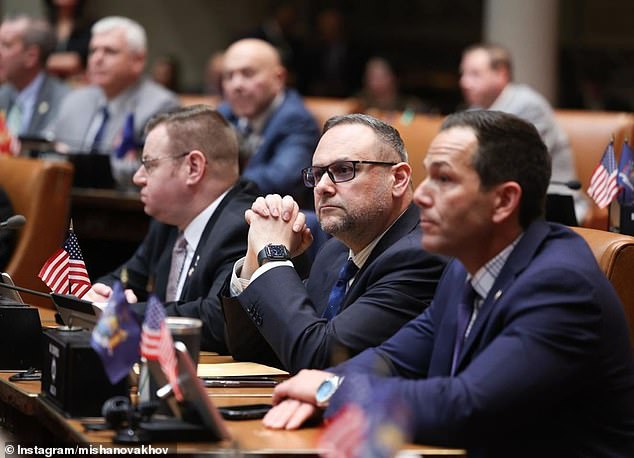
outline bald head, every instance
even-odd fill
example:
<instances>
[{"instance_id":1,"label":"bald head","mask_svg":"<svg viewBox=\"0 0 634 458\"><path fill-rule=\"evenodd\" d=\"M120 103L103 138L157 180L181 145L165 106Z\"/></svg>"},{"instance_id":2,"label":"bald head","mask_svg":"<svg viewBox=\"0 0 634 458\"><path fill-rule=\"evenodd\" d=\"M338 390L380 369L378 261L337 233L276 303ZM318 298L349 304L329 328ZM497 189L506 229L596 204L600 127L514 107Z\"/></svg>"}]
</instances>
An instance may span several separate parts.
<instances>
[{"instance_id":1,"label":"bald head","mask_svg":"<svg viewBox=\"0 0 634 458\"><path fill-rule=\"evenodd\" d=\"M224 95L229 104L236 115L251 119L258 116L267 109L275 97L284 90L286 74L285 70L281 63L280 55L274 47L265 41L257 39L244 39L236 42L227 48L224 58L222 80Z\"/></svg>"}]
</instances>

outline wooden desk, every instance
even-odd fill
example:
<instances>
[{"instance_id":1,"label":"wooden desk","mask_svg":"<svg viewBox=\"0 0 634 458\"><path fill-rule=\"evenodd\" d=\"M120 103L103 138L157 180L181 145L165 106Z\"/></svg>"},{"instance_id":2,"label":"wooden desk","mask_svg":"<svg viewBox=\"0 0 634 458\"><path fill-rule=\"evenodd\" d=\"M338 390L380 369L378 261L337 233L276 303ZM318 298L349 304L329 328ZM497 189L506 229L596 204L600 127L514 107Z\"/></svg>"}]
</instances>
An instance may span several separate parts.
<instances>
[{"instance_id":1,"label":"wooden desk","mask_svg":"<svg viewBox=\"0 0 634 458\"><path fill-rule=\"evenodd\" d=\"M33 438L70 444L90 445L100 445L110 447L119 447L112 443L114 432L110 430L94 432L86 432L82 424L82 419L68 419L57 409L38 396L40 389L40 382L9 382L10 373L0 373L0 406L12 409L20 415L8 419L18 431L19 440L30 440L33 445ZM232 441L167 444L153 443L153 447L169 446L172 451L180 454L199 453L226 453L235 450L247 455L316 455L318 451L317 446L322 427L303 428L297 431L278 431L265 428L259 419L250 421L229 421L225 423L232 437ZM271 403L272 388L214 388L207 391L216 406L262 403ZM463 450L441 448L418 445L407 445L402 451L428 457L433 456L467 456ZM201 353L201 362L210 363L232 362L231 357ZM40 429L37 434L30 431L35 427Z\"/></svg>"}]
</instances>

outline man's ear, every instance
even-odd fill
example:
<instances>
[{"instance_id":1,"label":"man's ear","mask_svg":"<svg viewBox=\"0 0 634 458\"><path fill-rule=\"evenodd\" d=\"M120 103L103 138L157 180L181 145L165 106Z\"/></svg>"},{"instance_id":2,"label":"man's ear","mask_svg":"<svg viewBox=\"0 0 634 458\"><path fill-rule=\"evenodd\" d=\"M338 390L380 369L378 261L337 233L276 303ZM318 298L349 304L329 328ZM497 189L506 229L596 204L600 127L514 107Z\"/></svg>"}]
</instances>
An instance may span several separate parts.
<instances>
[{"instance_id":1,"label":"man's ear","mask_svg":"<svg viewBox=\"0 0 634 458\"><path fill-rule=\"evenodd\" d=\"M27 68L33 68L38 66L41 52L38 46L34 45L27 45L24 50L25 60Z\"/></svg>"},{"instance_id":2,"label":"man's ear","mask_svg":"<svg viewBox=\"0 0 634 458\"><path fill-rule=\"evenodd\" d=\"M519 212L520 201L522 196L522 190L519 184L513 181L509 181L497 185L494 190L495 196L492 219L496 224L507 219L515 212Z\"/></svg>"},{"instance_id":3,"label":"man's ear","mask_svg":"<svg viewBox=\"0 0 634 458\"><path fill-rule=\"evenodd\" d=\"M410 186L411 173L411 166L405 162L401 162L396 165L392 166L392 171L394 179L393 188L393 194L395 197L399 197L403 195L407 190Z\"/></svg>"},{"instance_id":4,"label":"man's ear","mask_svg":"<svg viewBox=\"0 0 634 458\"><path fill-rule=\"evenodd\" d=\"M205 155L201 151L197 150L192 150L186 158L187 164L187 184L194 184L200 181L204 176L206 166L207 162Z\"/></svg>"}]
</instances>

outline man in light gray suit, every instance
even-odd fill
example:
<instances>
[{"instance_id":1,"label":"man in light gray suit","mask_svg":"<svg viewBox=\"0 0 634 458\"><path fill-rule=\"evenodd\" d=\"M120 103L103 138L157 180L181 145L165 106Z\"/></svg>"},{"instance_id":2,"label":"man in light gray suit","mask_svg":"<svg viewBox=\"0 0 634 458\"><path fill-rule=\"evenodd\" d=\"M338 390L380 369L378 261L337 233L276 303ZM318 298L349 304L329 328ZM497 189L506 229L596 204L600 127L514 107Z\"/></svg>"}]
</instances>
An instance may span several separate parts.
<instances>
[{"instance_id":1,"label":"man in light gray suit","mask_svg":"<svg viewBox=\"0 0 634 458\"><path fill-rule=\"evenodd\" d=\"M142 76L146 60L147 41L145 31L141 25L131 19L113 16L104 18L93 25L88 62L88 77L91 85L71 92L62 105L58 119L51 127L60 149L70 152L94 152L111 155L112 164L131 173L124 174L127 184L131 185L131 176L138 167L144 127L149 118L158 113L180 106L176 95Z\"/></svg>"},{"instance_id":2,"label":"man in light gray suit","mask_svg":"<svg viewBox=\"0 0 634 458\"><path fill-rule=\"evenodd\" d=\"M460 86L465 100L471 109L484 109L495 110L514 114L535 125L552 158L552 182L566 182L577 179L573 158L566 133L556 124L552 107L544 97L529 86L512 82L512 59L509 51L502 46L489 44L475 44L464 50L460 67ZM574 191L560 184L551 184L548 193L573 195L576 216L579 223L583 222L589 207L589 202L581 191Z\"/></svg>"},{"instance_id":3,"label":"man in light gray suit","mask_svg":"<svg viewBox=\"0 0 634 458\"><path fill-rule=\"evenodd\" d=\"M41 136L46 126L55 118L62 100L70 90L68 86L45 72L46 60L55 47L55 36L50 26L45 20L23 15L5 17L0 27L0 79L6 82L0 86L0 109L4 112L10 133L15 137L19 135Z\"/></svg>"}]
</instances>

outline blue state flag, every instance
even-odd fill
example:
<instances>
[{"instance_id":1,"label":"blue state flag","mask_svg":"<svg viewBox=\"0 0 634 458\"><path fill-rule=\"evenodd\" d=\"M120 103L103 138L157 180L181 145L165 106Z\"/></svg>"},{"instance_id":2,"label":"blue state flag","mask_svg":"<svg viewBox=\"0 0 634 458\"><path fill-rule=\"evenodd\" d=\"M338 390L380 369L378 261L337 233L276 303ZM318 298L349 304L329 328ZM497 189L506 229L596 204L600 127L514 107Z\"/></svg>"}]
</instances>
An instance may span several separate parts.
<instances>
[{"instance_id":1,"label":"blue state flag","mask_svg":"<svg viewBox=\"0 0 634 458\"><path fill-rule=\"evenodd\" d=\"M116 158L121 159L131 150L136 150L138 146L135 138L134 129L134 113L130 112L127 116L123 127L121 143L119 145L116 151Z\"/></svg>"},{"instance_id":2,"label":"blue state flag","mask_svg":"<svg viewBox=\"0 0 634 458\"><path fill-rule=\"evenodd\" d=\"M626 140L623 145L619 165L618 182L620 189L620 193L618 197L618 200L621 205L631 205L634 200L634 153Z\"/></svg>"},{"instance_id":3,"label":"blue state flag","mask_svg":"<svg viewBox=\"0 0 634 458\"><path fill-rule=\"evenodd\" d=\"M140 327L133 315L125 296L123 286L119 281L113 285L113 292L91 336L91 345L101 358L106 373L112 385L117 383L127 375L134 364L139 358Z\"/></svg>"}]
</instances>

